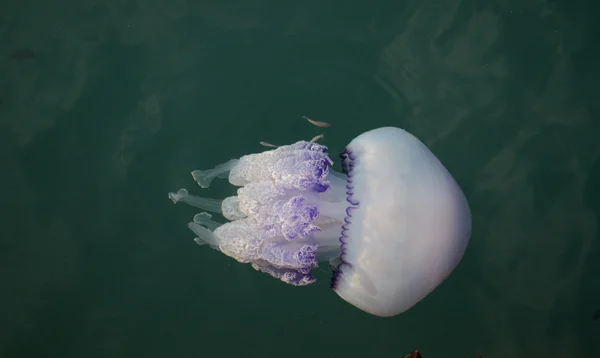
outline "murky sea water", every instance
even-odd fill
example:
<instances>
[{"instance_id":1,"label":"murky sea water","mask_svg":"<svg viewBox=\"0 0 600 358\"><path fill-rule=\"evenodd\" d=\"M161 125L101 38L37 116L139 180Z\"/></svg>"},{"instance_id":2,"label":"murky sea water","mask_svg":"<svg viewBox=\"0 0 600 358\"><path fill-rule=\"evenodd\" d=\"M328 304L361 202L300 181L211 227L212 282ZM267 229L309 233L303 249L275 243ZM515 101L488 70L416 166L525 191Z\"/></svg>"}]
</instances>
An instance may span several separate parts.
<instances>
[{"instance_id":1,"label":"murky sea water","mask_svg":"<svg viewBox=\"0 0 600 358\"><path fill-rule=\"evenodd\" d=\"M600 357L600 321L595 320L600 304L600 252L598 222L600 214L600 125L597 3L590 1L501 0L484 2L468 0L323 2L223 1L62 1L58 4L29 0L0 6L0 171L2 226L0 244L0 357L27 357L399 357L417 348L426 357ZM446 282L411 310L389 320L370 316L342 301L329 287L329 269L324 265L316 273L317 283L304 288L288 286L212 250L195 244L186 224L196 211L170 202L166 192L192 186L191 170L208 168L244 154L264 150L259 141L283 145L324 133L323 143L335 154L361 132L381 126L403 127L424 141L454 175L470 202L473 218L473 237L462 262ZM224 180L201 194L218 199L234 193ZM332 124L326 129L308 125L301 115Z\"/></svg>"}]
</instances>

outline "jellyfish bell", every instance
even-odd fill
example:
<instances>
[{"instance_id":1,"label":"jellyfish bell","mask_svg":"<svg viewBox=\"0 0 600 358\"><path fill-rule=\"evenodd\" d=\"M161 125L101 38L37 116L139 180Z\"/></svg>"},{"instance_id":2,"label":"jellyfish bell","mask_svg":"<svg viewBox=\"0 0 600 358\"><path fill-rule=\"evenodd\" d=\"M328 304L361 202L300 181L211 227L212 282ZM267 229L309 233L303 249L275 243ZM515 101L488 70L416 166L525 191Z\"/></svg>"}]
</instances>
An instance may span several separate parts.
<instances>
[{"instance_id":1,"label":"jellyfish bell","mask_svg":"<svg viewBox=\"0 0 600 358\"><path fill-rule=\"evenodd\" d=\"M424 144L406 131L396 128L380 128L360 135L349 144L343 156L348 164L349 201L356 204L350 212L350 222L342 236L342 263L333 283L334 290L344 299L361 309L379 316L392 316L407 310L436 288L456 266L462 257L469 239L471 227L471 216L467 202L460 188L442 164Z\"/></svg>"},{"instance_id":2,"label":"jellyfish bell","mask_svg":"<svg viewBox=\"0 0 600 358\"><path fill-rule=\"evenodd\" d=\"M455 268L464 254L471 232L471 216L468 204L460 188L446 169L431 151L413 135L399 128L385 127L369 131L352 140L341 155L342 173L334 171L326 147L317 143L303 141L235 159L209 170L191 172L200 187L206 188L214 178L227 176L231 184L238 186L237 194L222 201L192 196L184 188L168 196L175 202L182 201L205 210L222 214L229 222L223 224L213 221L209 213L198 213L187 226L197 235L196 243L204 244L289 284L301 286L313 283L312 271L321 262L328 262L333 268L332 288L340 297L361 310L382 317L394 316L409 309L435 289Z\"/></svg>"}]
</instances>

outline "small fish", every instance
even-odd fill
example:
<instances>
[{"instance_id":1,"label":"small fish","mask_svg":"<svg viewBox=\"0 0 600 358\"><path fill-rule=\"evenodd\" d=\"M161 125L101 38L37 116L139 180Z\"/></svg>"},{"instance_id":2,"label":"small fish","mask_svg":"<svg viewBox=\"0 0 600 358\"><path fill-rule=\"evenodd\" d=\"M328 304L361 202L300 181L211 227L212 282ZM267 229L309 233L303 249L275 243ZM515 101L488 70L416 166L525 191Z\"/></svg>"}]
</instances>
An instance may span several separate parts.
<instances>
[{"instance_id":1,"label":"small fish","mask_svg":"<svg viewBox=\"0 0 600 358\"><path fill-rule=\"evenodd\" d=\"M321 135L316 136L313 138L312 138L310 142L313 143L314 143L319 140L323 138L325 136L321 134Z\"/></svg>"},{"instance_id":2,"label":"small fish","mask_svg":"<svg viewBox=\"0 0 600 358\"><path fill-rule=\"evenodd\" d=\"M271 144L267 142L261 141L260 144L266 147L278 148L279 146Z\"/></svg>"},{"instance_id":3,"label":"small fish","mask_svg":"<svg viewBox=\"0 0 600 358\"><path fill-rule=\"evenodd\" d=\"M592 317L592 319L593 321L597 321L600 317L600 309L597 309L594 313Z\"/></svg>"},{"instance_id":4,"label":"small fish","mask_svg":"<svg viewBox=\"0 0 600 358\"><path fill-rule=\"evenodd\" d=\"M326 128L331 126L329 123L317 121L311 119L305 116L302 116L302 118L303 118L312 124L316 126Z\"/></svg>"},{"instance_id":5,"label":"small fish","mask_svg":"<svg viewBox=\"0 0 600 358\"><path fill-rule=\"evenodd\" d=\"M30 49L25 48L23 49L19 49L9 55L9 57L18 61L24 61L24 60L36 58L36 56L32 50Z\"/></svg>"}]
</instances>

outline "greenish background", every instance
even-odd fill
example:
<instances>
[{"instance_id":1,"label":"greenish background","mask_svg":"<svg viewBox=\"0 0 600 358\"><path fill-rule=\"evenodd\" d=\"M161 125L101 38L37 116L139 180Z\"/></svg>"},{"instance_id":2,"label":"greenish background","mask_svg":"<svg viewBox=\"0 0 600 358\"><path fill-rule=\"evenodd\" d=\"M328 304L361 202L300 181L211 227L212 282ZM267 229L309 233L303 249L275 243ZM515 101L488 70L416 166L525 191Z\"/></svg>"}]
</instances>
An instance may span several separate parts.
<instances>
[{"instance_id":1,"label":"greenish background","mask_svg":"<svg viewBox=\"0 0 600 358\"><path fill-rule=\"evenodd\" d=\"M600 357L600 323L591 318L600 305L600 261L598 221L600 213L600 136L599 3L589 0L384 0L378 1L170 0L105 0L61 1L19 0L0 3L0 214L0 357L58 357L399 357L417 348L427 357ZM198 210L170 202L166 193L186 186L194 193L221 199L234 191L224 180L205 192L195 186L189 173L262 149L260 140L282 145L324 133L324 143L336 154L358 133L388 125L405 128L423 140L449 169L466 193L473 212L473 236L466 255L452 277L410 311L388 320L370 316L344 302L330 289L327 267L317 270L318 283L304 288L291 287L194 242L186 224ZM302 115L333 124L325 131L302 121Z\"/></svg>"}]
</instances>

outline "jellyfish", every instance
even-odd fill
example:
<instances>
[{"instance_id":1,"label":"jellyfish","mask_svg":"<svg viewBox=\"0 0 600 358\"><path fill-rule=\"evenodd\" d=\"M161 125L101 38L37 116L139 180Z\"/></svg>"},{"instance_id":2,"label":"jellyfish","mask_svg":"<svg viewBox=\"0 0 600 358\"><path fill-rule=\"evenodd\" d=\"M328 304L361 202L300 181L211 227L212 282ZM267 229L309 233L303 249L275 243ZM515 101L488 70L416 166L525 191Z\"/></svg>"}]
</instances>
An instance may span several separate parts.
<instances>
[{"instance_id":1,"label":"jellyfish","mask_svg":"<svg viewBox=\"0 0 600 358\"><path fill-rule=\"evenodd\" d=\"M168 195L175 202L184 202L203 210L187 225L196 236L196 244L205 245L291 285L304 286L317 281L312 273L322 263L328 263L332 270L331 288L344 300L361 310L380 317L391 317L406 311L424 298L445 280L462 259L471 234L471 215L468 203L460 187L436 156L417 138L403 129L392 127L383 127L363 133L351 141L340 155L342 172L333 170L327 147L316 142L301 141L233 159L210 170L194 170L191 175L200 187L207 188L214 178L228 178L231 184L238 187L236 195L219 200L193 196L185 188ZM228 222L218 223L209 212L221 214Z\"/></svg>"}]
</instances>

